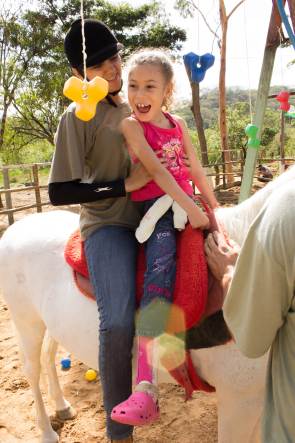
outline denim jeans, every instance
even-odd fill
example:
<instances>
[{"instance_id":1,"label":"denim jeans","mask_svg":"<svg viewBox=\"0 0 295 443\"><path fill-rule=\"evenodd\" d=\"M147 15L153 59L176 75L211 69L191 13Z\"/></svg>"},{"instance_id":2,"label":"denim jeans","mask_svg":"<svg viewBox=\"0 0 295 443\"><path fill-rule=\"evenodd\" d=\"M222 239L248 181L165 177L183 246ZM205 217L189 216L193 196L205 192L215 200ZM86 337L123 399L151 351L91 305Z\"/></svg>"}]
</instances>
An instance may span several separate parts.
<instances>
[{"instance_id":1,"label":"denim jeans","mask_svg":"<svg viewBox=\"0 0 295 443\"><path fill-rule=\"evenodd\" d=\"M109 438L118 440L129 437L134 429L130 426L120 424L111 420L110 414L113 407L130 396L132 389L132 350L134 334L135 302L135 275L136 269L137 247L134 231L120 226L105 226L95 231L85 242L85 252L90 275L90 279L95 291L100 320L99 329L99 366L100 376L103 392L103 398L104 406L107 417L107 434Z\"/></svg>"},{"instance_id":2,"label":"denim jeans","mask_svg":"<svg viewBox=\"0 0 295 443\"><path fill-rule=\"evenodd\" d=\"M173 214L171 208L157 221L154 231L145 244L146 266L146 270L144 278L144 288L136 323L136 334L144 336L156 337L165 331L172 300L175 282L176 270L176 234L173 222ZM144 214L152 205L157 199L152 199L145 202L144 207Z\"/></svg>"}]
</instances>

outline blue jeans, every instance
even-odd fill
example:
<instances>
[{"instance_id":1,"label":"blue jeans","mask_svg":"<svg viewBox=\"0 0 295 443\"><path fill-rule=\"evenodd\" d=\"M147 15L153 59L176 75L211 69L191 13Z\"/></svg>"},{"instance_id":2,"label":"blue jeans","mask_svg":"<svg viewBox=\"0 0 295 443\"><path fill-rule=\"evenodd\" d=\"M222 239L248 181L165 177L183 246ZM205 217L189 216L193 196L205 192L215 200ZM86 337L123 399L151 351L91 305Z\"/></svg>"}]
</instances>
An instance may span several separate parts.
<instances>
[{"instance_id":1,"label":"blue jeans","mask_svg":"<svg viewBox=\"0 0 295 443\"><path fill-rule=\"evenodd\" d=\"M118 226L105 226L95 231L85 242L85 252L90 275L90 279L95 291L100 320L99 331L99 366L100 376L103 392L103 400L107 418L107 434L109 438L118 440L129 437L134 429L130 426L120 424L111 420L110 415L113 407L130 396L132 389L132 350L134 335L135 303L135 281L137 250L137 244L133 230Z\"/></svg>"},{"instance_id":2,"label":"blue jeans","mask_svg":"<svg viewBox=\"0 0 295 443\"><path fill-rule=\"evenodd\" d=\"M146 266L144 281L143 295L141 301L136 323L136 335L155 337L161 334L165 331L173 296L176 272L176 232L173 223L173 214L170 208L158 221L152 234L145 244ZM157 199L152 199L145 202L144 207L144 214L152 205Z\"/></svg>"}]
</instances>

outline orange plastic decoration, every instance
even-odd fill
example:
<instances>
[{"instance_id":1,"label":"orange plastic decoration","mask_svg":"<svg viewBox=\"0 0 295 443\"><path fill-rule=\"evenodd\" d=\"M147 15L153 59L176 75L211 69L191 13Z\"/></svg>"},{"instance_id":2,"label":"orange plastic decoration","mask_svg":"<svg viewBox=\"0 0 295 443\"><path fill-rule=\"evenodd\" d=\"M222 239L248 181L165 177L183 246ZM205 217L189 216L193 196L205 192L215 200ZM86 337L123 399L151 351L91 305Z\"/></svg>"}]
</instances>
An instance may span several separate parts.
<instances>
[{"instance_id":1,"label":"orange plastic decoration","mask_svg":"<svg viewBox=\"0 0 295 443\"><path fill-rule=\"evenodd\" d=\"M63 93L69 99L76 103L76 108L75 115L80 119L84 121L88 121L92 119L95 115L97 103L107 96L108 92L108 82L104 79L97 76L89 82L87 81L83 81L75 76L71 76L66 82L64 86Z\"/></svg>"}]
</instances>

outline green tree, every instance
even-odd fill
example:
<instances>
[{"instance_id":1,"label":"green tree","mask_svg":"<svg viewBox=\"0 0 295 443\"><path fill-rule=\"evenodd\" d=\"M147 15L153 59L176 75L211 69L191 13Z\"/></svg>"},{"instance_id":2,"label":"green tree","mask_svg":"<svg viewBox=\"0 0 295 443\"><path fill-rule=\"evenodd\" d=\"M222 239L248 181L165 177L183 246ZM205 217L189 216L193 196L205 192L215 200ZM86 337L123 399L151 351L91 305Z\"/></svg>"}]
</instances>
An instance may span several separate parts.
<instances>
[{"instance_id":1,"label":"green tree","mask_svg":"<svg viewBox=\"0 0 295 443\"><path fill-rule=\"evenodd\" d=\"M70 70L63 52L63 42L64 34L74 19L80 18L80 0L44 0L36 3L35 10L26 11L25 17L29 17L37 23L42 23L43 33L48 34L51 44L44 52L44 44L35 58L34 68L28 73L28 77L24 84L25 88L17 95L13 96L13 103L17 114L15 131L22 134L31 134L32 138L44 139L52 143L58 120L68 102L62 94L63 85L66 79L70 74ZM108 1L102 0L89 0L84 2L84 17L96 17L108 24L124 47L123 54L123 59L138 47L165 47L174 52L178 50L186 37L184 30L170 24L160 3L155 2L134 8L125 3L115 5ZM23 22L24 17L20 17L18 21Z\"/></svg>"},{"instance_id":2,"label":"green tree","mask_svg":"<svg viewBox=\"0 0 295 443\"><path fill-rule=\"evenodd\" d=\"M20 18L19 13L6 10L3 7L0 12L0 83L1 99L0 106L1 110L0 135L0 154L3 147L6 123L9 109L11 105L18 96L18 94L26 88L26 79L36 71L37 67L37 59L41 57L50 50L53 44L52 37L52 33L45 17L40 15L36 17L36 14L32 15L30 12L22 13Z\"/></svg>"}]
</instances>

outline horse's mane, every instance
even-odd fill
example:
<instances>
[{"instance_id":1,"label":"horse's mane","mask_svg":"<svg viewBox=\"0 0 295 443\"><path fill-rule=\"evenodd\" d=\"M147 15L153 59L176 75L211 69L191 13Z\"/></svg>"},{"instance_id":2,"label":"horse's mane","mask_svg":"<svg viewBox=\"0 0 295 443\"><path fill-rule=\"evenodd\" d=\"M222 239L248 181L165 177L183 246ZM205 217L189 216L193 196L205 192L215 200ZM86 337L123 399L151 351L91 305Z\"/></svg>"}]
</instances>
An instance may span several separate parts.
<instances>
[{"instance_id":1,"label":"horse's mane","mask_svg":"<svg viewBox=\"0 0 295 443\"><path fill-rule=\"evenodd\" d=\"M252 222L255 218L260 210L268 199L272 192L283 186L288 182L293 180L295 186L295 164L273 181L268 183L264 188L260 190L243 202L233 207L219 208L216 212L216 216L222 222L231 238L241 245L245 237Z\"/></svg>"}]
</instances>

